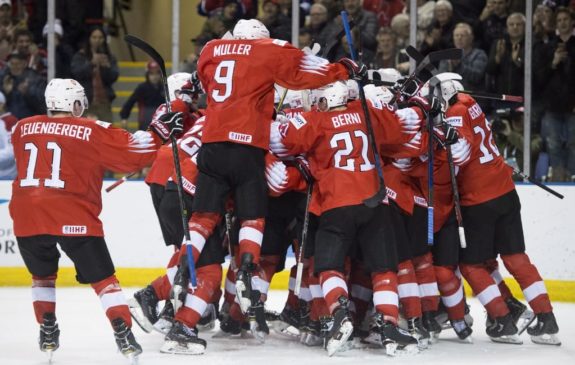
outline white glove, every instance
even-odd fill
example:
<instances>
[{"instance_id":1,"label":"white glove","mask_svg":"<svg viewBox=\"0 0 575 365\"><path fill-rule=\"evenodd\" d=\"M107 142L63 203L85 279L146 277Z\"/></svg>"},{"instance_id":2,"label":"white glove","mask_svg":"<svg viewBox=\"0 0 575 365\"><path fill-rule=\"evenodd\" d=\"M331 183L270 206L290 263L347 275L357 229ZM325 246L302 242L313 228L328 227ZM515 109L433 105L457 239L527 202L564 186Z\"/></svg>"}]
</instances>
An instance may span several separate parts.
<instances>
[{"instance_id":1,"label":"white glove","mask_svg":"<svg viewBox=\"0 0 575 365\"><path fill-rule=\"evenodd\" d=\"M453 158L454 165L461 165L468 161L470 157L471 153L471 146L468 141L464 138L460 137L457 142L451 145L451 150Z\"/></svg>"},{"instance_id":2,"label":"white glove","mask_svg":"<svg viewBox=\"0 0 575 365\"><path fill-rule=\"evenodd\" d=\"M284 157L289 155L288 150L282 142L282 136L280 132L279 128L282 123L278 122L279 121L275 121L271 123L270 132L270 150L279 157Z\"/></svg>"},{"instance_id":3,"label":"white glove","mask_svg":"<svg viewBox=\"0 0 575 365\"><path fill-rule=\"evenodd\" d=\"M393 165L401 171L409 171L412 167L412 162L411 158L402 158L400 159L394 159L392 162Z\"/></svg>"},{"instance_id":4,"label":"white glove","mask_svg":"<svg viewBox=\"0 0 575 365\"><path fill-rule=\"evenodd\" d=\"M287 169L284 163L279 161L277 161L266 167L266 178L269 189L277 193L284 193L288 182L288 178Z\"/></svg>"}]
</instances>

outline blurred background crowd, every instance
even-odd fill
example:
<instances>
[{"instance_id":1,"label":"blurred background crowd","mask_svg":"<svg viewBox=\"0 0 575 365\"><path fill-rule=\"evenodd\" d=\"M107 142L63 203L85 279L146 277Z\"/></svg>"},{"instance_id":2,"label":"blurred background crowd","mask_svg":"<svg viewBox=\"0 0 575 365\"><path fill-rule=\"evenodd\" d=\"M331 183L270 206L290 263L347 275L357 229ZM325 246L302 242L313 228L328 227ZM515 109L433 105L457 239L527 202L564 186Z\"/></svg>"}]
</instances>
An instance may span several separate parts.
<instances>
[{"instance_id":1,"label":"blurred background crowd","mask_svg":"<svg viewBox=\"0 0 575 365\"><path fill-rule=\"evenodd\" d=\"M463 84L466 90L515 95L524 94L525 0L417 0L417 47L423 54L442 49L456 47L464 50L463 60L440 62L439 70L457 72L463 76ZM531 174L543 180L558 182L574 182L575 175L575 0L533 0L533 55L531 133ZM117 112L113 112L112 104L116 96L115 85L120 75L118 61L108 46L110 38L118 35L117 25L104 18L104 0L56 0L56 77L75 78L85 87L90 105L87 116L109 121L116 121L119 126L145 129L153 111L163 100L158 65L149 61L139 72L146 78L136 85ZM331 60L349 56L349 48L341 30L340 10L346 10L356 25L352 34L361 54L362 62L372 69L395 68L403 74L409 74L409 60L404 50L409 43L409 0L300 0L299 48L317 43L330 51L321 55ZM11 178L14 172L9 161L9 132L18 119L45 112L43 94L46 83L47 55L46 48L46 0L0 0L0 178ZM272 37L292 41L292 0L195 0L197 4L196 11L204 21L201 32L192 39L194 51L182 59L179 71L192 72L202 47L211 39L219 38L232 29L239 19L257 17L267 26ZM511 164L523 167L523 104L477 99L492 122L500 152ZM138 105L137 124L129 125L128 121L134 105ZM136 7L137 1L122 1Z\"/></svg>"}]
</instances>

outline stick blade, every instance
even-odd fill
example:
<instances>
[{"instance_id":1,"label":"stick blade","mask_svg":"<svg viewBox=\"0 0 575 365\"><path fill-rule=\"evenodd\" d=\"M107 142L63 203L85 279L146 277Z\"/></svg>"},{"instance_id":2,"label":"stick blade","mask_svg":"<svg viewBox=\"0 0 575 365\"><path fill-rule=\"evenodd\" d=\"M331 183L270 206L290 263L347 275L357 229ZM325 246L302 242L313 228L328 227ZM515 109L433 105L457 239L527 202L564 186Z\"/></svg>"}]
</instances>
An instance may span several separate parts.
<instances>
[{"instance_id":1,"label":"stick blade","mask_svg":"<svg viewBox=\"0 0 575 365\"><path fill-rule=\"evenodd\" d=\"M415 60L418 65L424 58L424 56L414 47L410 45L405 49L405 50L408 56L414 60Z\"/></svg>"},{"instance_id":2,"label":"stick blade","mask_svg":"<svg viewBox=\"0 0 575 365\"><path fill-rule=\"evenodd\" d=\"M428 55L430 63L431 62L435 62L443 60L454 60L461 59L463 56L463 50L458 48L451 48L447 49L441 50L434 52L433 52Z\"/></svg>"},{"instance_id":3,"label":"stick blade","mask_svg":"<svg viewBox=\"0 0 575 365\"><path fill-rule=\"evenodd\" d=\"M160 54L149 44L143 40L133 35L128 34L123 37L125 42L134 46L140 49L148 55L160 66L161 70L163 70L163 74L166 74L165 69L165 65L164 60Z\"/></svg>"}]
</instances>

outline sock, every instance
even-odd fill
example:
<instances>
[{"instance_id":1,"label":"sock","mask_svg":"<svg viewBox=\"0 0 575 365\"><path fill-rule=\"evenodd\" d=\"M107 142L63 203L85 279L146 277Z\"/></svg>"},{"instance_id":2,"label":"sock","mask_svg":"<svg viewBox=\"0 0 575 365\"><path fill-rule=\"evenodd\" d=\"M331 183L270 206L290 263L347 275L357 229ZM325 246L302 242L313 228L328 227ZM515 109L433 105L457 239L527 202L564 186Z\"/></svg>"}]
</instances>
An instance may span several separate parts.
<instances>
[{"instance_id":1,"label":"sock","mask_svg":"<svg viewBox=\"0 0 575 365\"><path fill-rule=\"evenodd\" d=\"M55 283L57 278L57 274L41 277L32 275L32 290L33 306L36 319L39 324L43 324L43 315L46 313L55 313L56 301L56 296Z\"/></svg>"},{"instance_id":2,"label":"sock","mask_svg":"<svg viewBox=\"0 0 575 365\"><path fill-rule=\"evenodd\" d=\"M414 268L411 260L406 260L398 264L398 271L397 275L399 300L402 306L403 313L406 319L416 318L422 316L422 310L419 295L419 286L418 286Z\"/></svg>"},{"instance_id":3,"label":"sock","mask_svg":"<svg viewBox=\"0 0 575 365\"><path fill-rule=\"evenodd\" d=\"M489 316L494 319L508 314L509 310L501 295L501 294L495 282L484 264L476 264L472 265L468 264L460 264L460 269L462 274L473 290L476 296L487 311Z\"/></svg>"},{"instance_id":4,"label":"sock","mask_svg":"<svg viewBox=\"0 0 575 365\"><path fill-rule=\"evenodd\" d=\"M440 296L439 295L439 291L433 266L433 261L432 254L429 252L421 256L413 258L412 261L414 267L420 294L421 304L423 312L434 312L438 310Z\"/></svg>"},{"instance_id":5,"label":"sock","mask_svg":"<svg viewBox=\"0 0 575 365\"><path fill-rule=\"evenodd\" d=\"M398 281L397 274L391 270L386 272L376 272L372 273L373 300L376 312L383 314L385 321L389 321L395 324L397 324L399 314L398 301L398 294L397 290L398 286Z\"/></svg>"},{"instance_id":6,"label":"sock","mask_svg":"<svg viewBox=\"0 0 575 365\"><path fill-rule=\"evenodd\" d=\"M463 320L465 313L465 306L463 286L460 278L455 273L454 267L450 266L434 266L434 269L439 290L441 294L441 299L447 311L449 319L453 321L458 320Z\"/></svg>"},{"instance_id":7,"label":"sock","mask_svg":"<svg viewBox=\"0 0 575 365\"><path fill-rule=\"evenodd\" d=\"M344 279L344 275L338 271L332 270L324 271L319 274L319 275L323 296L327 304L330 313L333 313L335 309L339 306L338 298L342 296L348 297L347 285Z\"/></svg>"},{"instance_id":8,"label":"sock","mask_svg":"<svg viewBox=\"0 0 575 365\"><path fill-rule=\"evenodd\" d=\"M110 322L118 318L122 318L128 327L131 328L132 322L131 317L126 300L119 283L115 275L111 276L98 282L90 284L96 293L100 298L101 304Z\"/></svg>"},{"instance_id":9,"label":"sock","mask_svg":"<svg viewBox=\"0 0 575 365\"><path fill-rule=\"evenodd\" d=\"M263 233L265 225L265 218L257 218L259 219L247 220L243 220L241 223L241 227L239 233L239 257L242 258L244 253L250 253L253 257L253 263L258 265L260 260L260 254L263 237Z\"/></svg>"}]
</instances>

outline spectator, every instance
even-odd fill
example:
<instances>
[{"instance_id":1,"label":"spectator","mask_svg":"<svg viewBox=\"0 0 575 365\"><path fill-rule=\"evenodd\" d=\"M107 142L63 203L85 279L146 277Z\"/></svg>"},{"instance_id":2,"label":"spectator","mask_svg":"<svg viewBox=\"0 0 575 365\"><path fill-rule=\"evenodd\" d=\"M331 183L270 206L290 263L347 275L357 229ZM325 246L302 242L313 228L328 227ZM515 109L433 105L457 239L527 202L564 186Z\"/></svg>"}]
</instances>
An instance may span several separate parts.
<instances>
[{"instance_id":1,"label":"spectator","mask_svg":"<svg viewBox=\"0 0 575 365\"><path fill-rule=\"evenodd\" d=\"M462 83L465 89L477 91L482 91L485 89L484 84L484 77L488 59L486 53L481 49L473 47L473 31L470 25L465 23L458 23L454 29L453 36L454 46L463 50L463 58L460 60L440 60L439 67L440 72L454 72L460 74L463 78Z\"/></svg>"},{"instance_id":2,"label":"spectator","mask_svg":"<svg viewBox=\"0 0 575 365\"><path fill-rule=\"evenodd\" d=\"M359 29L361 36L361 45L363 49L367 49L375 52L377 45L376 36L379 28L376 15L373 12L364 10L361 5L361 0L343 0L344 9L357 26L354 28ZM337 34L341 28L338 26L336 31L331 34ZM334 21L341 23L341 19L338 18Z\"/></svg>"},{"instance_id":3,"label":"spectator","mask_svg":"<svg viewBox=\"0 0 575 365\"><path fill-rule=\"evenodd\" d=\"M292 21L291 17L292 9L292 0L276 0L279 7L277 21L275 25L269 29L271 37L273 37L291 42L292 32L291 33L292 25ZM305 23L305 16L306 12L302 7L300 2L300 11L299 28L303 27Z\"/></svg>"},{"instance_id":4,"label":"spectator","mask_svg":"<svg viewBox=\"0 0 575 365\"><path fill-rule=\"evenodd\" d=\"M342 2L341 0L314 0L314 3L320 3L325 6L328 11L328 19L333 19L340 15L341 10L343 9Z\"/></svg>"},{"instance_id":5,"label":"spectator","mask_svg":"<svg viewBox=\"0 0 575 365\"><path fill-rule=\"evenodd\" d=\"M319 3L314 3L310 9L310 13L309 24L307 28L312 36L312 41L318 43L323 47L327 46L329 34L328 19L328 10L323 4Z\"/></svg>"},{"instance_id":6,"label":"spectator","mask_svg":"<svg viewBox=\"0 0 575 365\"><path fill-rule=\"evenodd\" d=\"M539 43L546 44L552 38L555 33L555 24L553 8L548 4L544 1L543 3L538 5L535 10L533 16L533 41L534 45Z\"/></svg>"},{"instance_id":7,"label":"spectator","mask_svg":"<svg viewBox=\"0 0 575 365\"><path fill-rule=\"evenodd\" d=\"M396 35L398 49L405 49L409 44L410 26L409 15L401 13L403 14L398 14L392 19L391 26L392 29Z\"/></svg>"},{"instance_id":8,"label":"spectator","mask_svg":"<svg viewBox=\"0 0 575 365\"><path fill-rule=\"evenodd\" d=\"M55 42L55 78L72 78L70 67L74 52L72 47L68 44L63 42L64 30L58 18L54 24ZM43 29L44 44L41 50L47 54L47 47L48 25L47 23Z\"/></svg>"},{"instance_id":9,"label":"spectator","mask_svg":"<svg viewBox=\"0 0 575 365\"><path fill-rule=\"evenodd\" d=\"M486 4L486 0L450 0L453 7L453 15L455 23L464 22L469 24L473 24L479 17Z\"/></svg>"},{"instance_id":10,"label":"spectator","mask_svg":"<svg viewBox=\"0 0 575 365\"><path fill-rule=\"evenodd\" d=\"M225 5L226 0L201 0L197 6L198 14L204 16L210 17L220 12ZM238 11L237 18L243 18L248 19L257 17L258 11L258 0L234 0L238 5L237 11Z\"/></svg>"},{"instance_id":11,"label":"spectator","mask_svg":"<svg viewBox=\"0 0 575 365\"><path fill-rule=\"evenodd\" d=\"M47 68L47 56L45 51L38 48L38 47L33 40L33 34L26 29L17 29L14 34L14 51L24 55L27 57L27 66L38 73L39 75L46 76Z\"/></svg>"},{"instance_id":12,"label":"spectator","mask_svg":"<svg viewBox=\"0 0 575 365\"><path fill-rule=\"evenodd\" d=\"M201 33L197 36L206 42L213 39L220 38L228 31L231 31L239 19L238 4L235 0L225 0L224 5L221 9L221 11L209 17L204 24Z\"/></svg>"},{"instance_id":13,"label":"spectator","mask_svg":"<svg viewBox=\"0 0 575 365\"><path fill-rule=\"evenodd\" d=\"M284 18L284 24L280 23L280 8L278 3L272 0L266 0L263 5L262 9L263 13L259 19L266 27L270 32L270 37L272 38L283 39L287 40L287 37L290 37L291 32L288 28L288 24L286 23Z\"/></svg>"},{"instance_id":14,"label":"spectator","mask_svg":"<svg viewBox=\"0 0 575 365\"><path fill-rule=\"evenodd\" d=\"M376 14L378 21L379 27L389 27L394 16L402 12L405 7L405 3L404 0L363 0L363 8Z\"/></svg>"},{"instance_id":15,"label":"spectator","mask_svg":"<svg viewBox=\"0 0 575 365\"><path fill-rule=\"evenodd\" d=\"M13 148L10 140L11 128L12 127L8 127L3 119L3 116L0 116L0 179L13 179L16 175L16 166ZM4 107L6 101L4 96L0 91L0 113L3 113Z\"/></svg>"},{"instance_id":16,"label":"spectator","mask_svg":"<svg viewBox=\"0 0 575 365\"><path fill-rule=\"evenodd\" d=\"M455 24L453 20L453 9L451 3L446 0L439 0L436 4L434 11L435 18L429 30L428 30L421 47L421 53L425 55L431 52L448 48L453 48L453 31Z\"/></svg>"},{"instance_id":17,"label":"spectator","mask_svg":"<svg viewBox=\"0 0 575 365\"><path fill-rule=\"evenodd\" d=\"M12 132L11 131L14 125L18 122L18 118L15 117L11 112L6 110L6 100L5 96L1 91L0 93L0 118L4 123L5 127L8 132Z\"/></svg>"},{"instance_id":18,"label":"spectator","mask_svg":"<svg viewBox=\"0 0 575 365\"><path fill-rule=\"evenodd\" d=\"M490 127L494 133L496 144L500 153L509 165L517 168L523 171L523 147L524 139L523 135L524 127L524 107L519 107L514 110L504 110L505 115L495 117ZM530 148L532 167L529 174L534 177L534 169L535 163L541 150L542 142L541 136L537 133L531 133L531 141ZM521 181L522 177L514 176L514 180Z\"/></svg>"},{"instance_id":19,"label":"spectator","mask_svg":"<svg viewBox=\"0 0 575 365\"><path fill-rule=\"evenodd\" d=\"M10 41L12 41L14 33L17 28L17 24L13 21L12 16L12 7L11 0L0 0L0 39L7 39Z\"/></svg>"},{"instance_id":20,"label":"spectator","mask_svg":"<svg viewBox=\"0 0 575 365\"><path fill-rule=\"evenodd\" d=\"M506 26L506 21L508 14L507 5L508 7L508 0L487 0L486 5L479 18L479 20L475 25L476 42L477 46L485 51L489 51L490 47L496 40L504 37Z\"/></svg>"},{"instance_id":21,"label":"spectator","mask_svg":"<svg viewBox=\"0 0 575 365\"><path fill-rule=\"evenodd\" d=\"M434 19L434 15L435 1L421 0L417 0L417 36L416 38L417 42L416 46L418 49L421 45L427 31L431 25ZM409 14L409 8L411 2L407 1L404 11L405 14Z\"/></svg>"},{"instance_id":22,"label":"spectator","mask_svg":"<svg viewBox=\"0 0 575 365\"><path fill-rule=\"evenodd\" d=\"M377 43L378 41L377 51L371 64L370 68L374 69L389 68L397 69L400 73L407 74L409 70L409 61L406 56L398 51L396 36L394 32L389 28L380 28L380 29L377 35Z\"/></svg>"},{"instance_id":23,"label":"spectator","mask_svg":"<svg viewBox=\"0 0 575 365\"><path fill-rule=\"evenodd\" d=\"M305 47L307 47L311 48L314 42L311 34L306 28L302 28L299 32L298 43L299 48L302 49Z\"/></svg>"},{"instance_id":24,"label":"spectator","mask_svg":"<svg viewBox=\"0 0 575 365\"><path fill-rule=\"evenodd\" d=\"M572 181L575 176L575 39L573 35L574 16L572 11L564 7L559 7L556 11L556 28L557 34L542 51L540 55L535 55L535 59L543 59L543 66L538 72L541 80L546 80L540 96L544 99L546 108L542 120L542 133L552 169L551 181Z\"/></svg>"},{"instance_id":25,"label":"spectator","mask_svg":"<svg viewBox=\"0 0 575 365\"><path fill-rule=\"evenodd\" d=\"M122 127L127 129L127 119L130 115L133 107L137 102L139 111L138 116L138 130L146 130L157 107L164 102L163 86L161 82L160 66L155 61L148 61L145 75L146 79L144 83L139 84L123 106L120 112L120 117L122 121Z\"/></svg>"},{"instance_id":26,"label":"spectator","mask_svg":"<svg viewBox=\"0 0 575 365\"><path fill-rule=\"evenodd\" d=\"M116 59L110 52L106 40L106 36L102 28L96 27L89 34L82 49L75 54L72 60L71 68L71 72L74 79L81 83L85 90L89 103L89 107L87 112L95 115L101 120L111 121L113 118L111 104L116 95L112 87L113 83L117 80L119 73L118 67Z\"/></svg>"},{"instance_id":27,"label":"spectator","mask_svg":"<svg viewBox=\"0 0 575 365\"><path fill-rule=\"evenodd\" d=\"M33 70L27 67L28 56L14 51L8 58L8 67L4 70L0 76L2 91L5 95L7 109L19 119L25 118L33 115L46 113L45 104L43 101L43 95L46 84L45 80L41 77Z\"/></svg>"},{"instance_id":28,"label":"spectator","mask_svg":"<svg viewBox=\"0 0 575 365\"><path fill-rule=\"evenodd\" d=\"M490 81L487 90L502 94L519 95L523 94L524 68L524 47L525 25L525 16L520 13L513 13L507 19L507 34L504 38L499 39L492 45L486 70ZM496 108L502 107L499 103L494 103Z\"/></svg>"}]
</instances>

